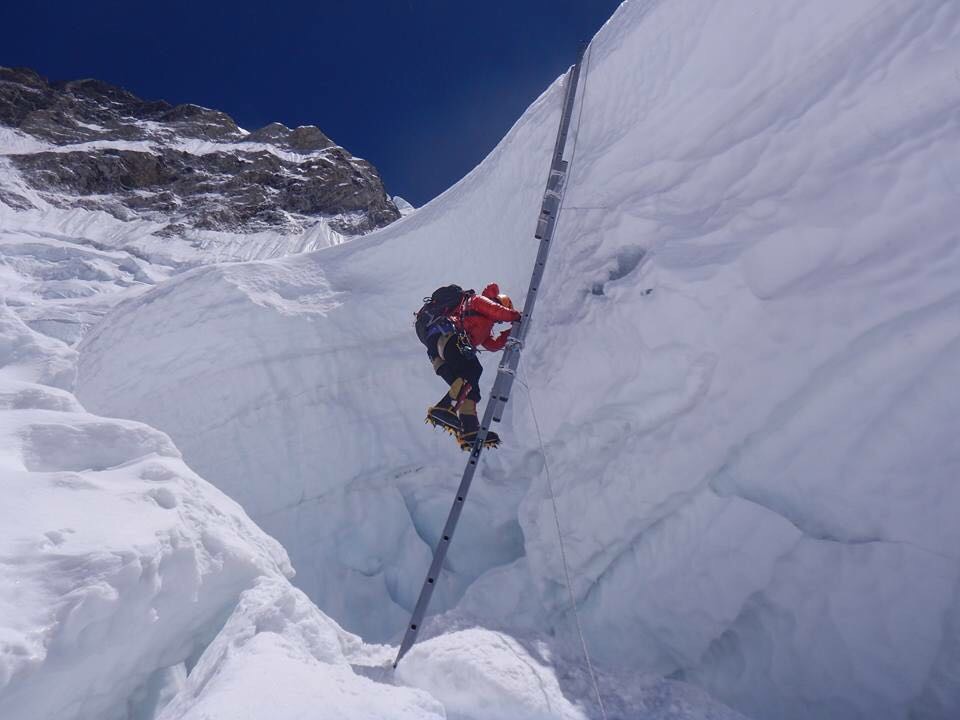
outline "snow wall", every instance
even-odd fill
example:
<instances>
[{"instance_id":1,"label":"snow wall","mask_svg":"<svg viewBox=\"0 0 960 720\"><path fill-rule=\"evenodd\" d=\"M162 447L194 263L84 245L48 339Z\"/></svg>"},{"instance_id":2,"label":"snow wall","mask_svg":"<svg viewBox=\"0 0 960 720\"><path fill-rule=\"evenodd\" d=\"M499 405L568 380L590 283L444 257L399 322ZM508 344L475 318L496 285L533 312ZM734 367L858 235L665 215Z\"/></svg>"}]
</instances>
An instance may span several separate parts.
<instances>
[{"instance_id":1,"label":"snow wall","mask_svg":"<svg viewBox=\"0 0 960 720\"><path fill-rule=\"evenodd\" d=\"M435 628L469 622L544 637L576 655L547 487L549 467L588 640L601 667L642 669L689 679L756 718L947 718L960 714L960 445L955 440L960 398L960 169L960 4L944 0L917 3L678 0L625 3L590 45L572 131L573 174L512 405L500 430L507 442L483 462L434 599ZM448 281L478 288L495 279L520 305L536 249L532 236L559 114L563 86L558 82L536 101L489 157L460 183L428 205L376 234L309 255L195 270L119 307L80 347L79 396L96 411L143 420L170 433L194 469L224 490L287 549L306 593L347 628L373 640L397 639L414 601L465 459L448 437L422 426L423 409L443 391L411 329L420 297Z\"/></svg>"},{"instance_id":2,"label":"snow wall","mask_svg":"<svg viewBox=\"0 0 960 720\"><path fill-rule=\"evenodd\" d=\"M366 645L337 625L287 580L294 572L282 547L253 523L239 505L190 470L167 435L139 422L90 415L72 393L78 353L56 338L31 328L26 319L62 301L64 285L109 296L112 279L122 288L123 276L75 273L76 267L127 268L121 254L67 248L82 239L4 227L0 240L3 250L26 261L16 267L37 270L37 282L28 285L16 271L0 276L0 716L4 720L235 720L240 716L286 720L323 717L357 720L587 720L581 696L546 660L548 655L495 631L476 629L445 634L422 642L407 656L401 673L387 679L382 669L396 648ZM647 677L613 698L618 713L660 720L742 720L742 716L683 683Z\"/></svg>"}]
</instances>

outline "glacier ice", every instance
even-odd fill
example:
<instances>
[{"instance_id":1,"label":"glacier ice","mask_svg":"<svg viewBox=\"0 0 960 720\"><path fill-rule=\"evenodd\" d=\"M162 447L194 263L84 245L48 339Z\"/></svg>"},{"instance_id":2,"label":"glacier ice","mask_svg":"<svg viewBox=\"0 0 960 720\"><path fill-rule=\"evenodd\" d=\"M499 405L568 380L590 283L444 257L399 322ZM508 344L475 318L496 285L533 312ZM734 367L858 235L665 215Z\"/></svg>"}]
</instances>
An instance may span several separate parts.
<instances>
[{"instance_id":1,"label":"glacier ice","mask_svg":"<svg viewBox=\"0 0 960 720\"><path fill-rule=\"evenodd\" d=\"M471 715L489 720L511 720L516 717L532 720L586 720L587 715L564 696L555 675L530 657L522 646L512 638L477 628L444 634L414 646L398 668L397 678L415 687L422 687L441 700L448 712L455 716Z\"/></svg>"},{"instance_id":2,"label":"glacier ice","mask_svg":"<svg viewBox=\"0 0 960 720\"><path fill-rule=\"evenodd\" d=\"M176 697L160 711L157 720L232 720L239 717L290 719L317 717L395 720L444 720L444 706L423 691L376 682L354 672L347 655L359 649L359 640L331 623L302 593L284 582L264 578L254 587L244 593L224 627L200 657Z\"/></svg>"},{"instance_id":3,"label":"glacier ice","mask_svg":"<svg viewBox=\"0 0 960 720\"><path fill-rule=\"evenodd\" d=\"M551 634L570 657L576 654L546 489L546 467L552 475L589 643L605 666L631 666L688 678L756 717L945 717L960 711L955 614L960 580L959 452L954 437L960 318L957 171L945 152L960 142L955 116L960 10L955 3L684 2L627 2L598 34L585 61L586 82L575 115L573 173L512 410L505 417L507 444L486 461L434 604L447 623L486 612L487 625L517 633ZM447 441L420 428L420 413L439 390L407 325L420 297L445 281L478 287L493 279L518 296L536 249L531 239L561 91L556 84L534 104L483 164L436 200L377 234L295 259L200 270L120 307L81 346L80 397L97 409L149 422L170 432L187 458L286 546L310 596L348 628L374 640L392 637L381 618L408 612L462 458Z\"/></svg>"},{"instance_id":4,"label":"glacier ice","mask_svg":"<svg viewBox=\"0 0 960 720\"><path fill-rule=\"evenodd\" d=\"M3 511L1 607L0 716L108 717L123 697L147 715L167 704L164 719L234 715L274 680L292 718L328 695L335 705L354 692L370 697L355 717L457 715L481 704L463 685L486 687L490 712L583 712L556 691L589 699L579 659L555 534L548 480L554 488L585 632L606 684L628 716L685 717L671 685L640 682L631 672L689 680L755 718L947 718L960 715L960 448L955 440L960 360L960 255L955 68L960 64L960 6L947 0L917 3L679 0L668 2L626 2L592 42L575 119L571 184L500 450L486 457L434 600L436 615L400 677L411 687L392 688L357 675L354 666L391 655L357 640L392 641L407 620L464 457L446 437L424 429L420 413L441 391L409 326L421 296L447 281L478 288L495 279L519 301L536 248L531 239L558 115L559 83L536 101L484 163L441 197L376 234L295 258L198 268L165 279L198 261L196 248L143 246L139 232L102 213L0 209L5 298L16 311L0 314L0 457L13 499ZM262 236L246 254L228 238L211 238L210 254L242 260L270 255L285 239ZM283 578L290 572L283 550L256 526L282 542L314 607ZM547 643L552 672L517 637ZM702 702L689 717L733 717ZM111 651L102 664L86 662L109 638ZM23 138L0 135L0 142L29 153ZM79 354L36 330L79 344Z\"/></svg>"},{"instance_id":5,"label":"glacier ice","mask_svg":"<svg viewBox=\"0 0 960 720\"><path fill-rule=\"evenodd\" d=\"M499 708L519 719L545 717L537 688L549 688L548 708L565 708L565 717L584 717L564 694L553 669L534 660L511 639L494 633L462 633L434 639L422 649L400 679L379 677L396 648L368 645L339 627L288 581L293 572L282 546L255 526L239 506L190 470L167 435L136 421L100 417L87 413L70 391L76 352L28 327L7 305L0 306L0 466L4 501L0 509L0 717L11 720L192 720L246 716L295 720L307 717L428 720L487 720L486 708ZM369 559L345 546L333 546L340 556L362 567ZM468 678L474 689L454 692L456 676ZM459 675L451 672L450 657L459 657ZM708 699L696 697L694 708L711 707ZM505 647L513 665L501 668ZM516 676L518 666L530 674Z\"/></svg>"},{"instance_id":6,"label":"glacier ice","mask_svg":"<svg viewBox=\"0 0 960 720\"><path fill-rule=\"evenodd\" d=\"M233 597L263 574L283 577L293 573L283 549L250 521L237 504L190 472L168 436L141 423L96 417L86 412L67 389L70 385L75 351L28 328L7 306L0 307L0 449L4 496L0 531L0 716L7 718L125 718L124 702L146 692L164 670L185 660L214 635Z\"/></svg>"}]
</instances>

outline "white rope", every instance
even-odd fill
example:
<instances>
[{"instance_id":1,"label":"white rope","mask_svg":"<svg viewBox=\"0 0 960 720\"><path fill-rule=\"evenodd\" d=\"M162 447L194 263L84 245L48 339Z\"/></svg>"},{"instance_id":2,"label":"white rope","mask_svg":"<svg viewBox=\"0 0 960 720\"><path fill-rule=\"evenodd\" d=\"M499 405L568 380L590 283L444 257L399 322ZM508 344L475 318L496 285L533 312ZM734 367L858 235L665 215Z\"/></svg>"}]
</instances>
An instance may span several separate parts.
<instances>
[{"instance_id":1,"label":"white rope","mask_svg":"<svg viewBox=\"0 0 960 720\"><path fill-rule=\"evenodd\" d=\"M602 720L607 720L607 715L595 670L591 658L583 630L578 607L571 579L557 502L542 435L529 386L519 378L515 378L525 388L527 397L538 438L538 442L543 459L546 482L554 518L565 581L568 592L576 629L591 682L595 693ZM580 103L569 163L570 177L564 185L558 213L557 230L563 219L563 209L574 166L586 97L592 48L592 41L587 48L583 73L583 91L580 97Z\"/></svg>"},{"instance_id":2,"label":"white rope","mask_svg":"<svg viewBox=\"0 0 960 720\"><path fill-rule=\"evenodd\" d=\"M573 588L566 552L559 512L542 436L530 389L525 381L515 378L525 389L528 402L534 422L544 466L546 481L554 518L565 581L577 632L589 675L603 720L608 720L596 673L594 669L581 623L578 606Z\"/></svg>"},{"instance_id":3,"label":"white rope","mask_svg":"<svg viewBox=\"0 0 960 720\"><path fill-rule=\"evenodd\" d=\"M514 379L524 387L537 434L540 449L544 464L545 477L552 508L563 570L576 630L602 719L607 720L607 715L595 670L592 662L582 626L569 568L559 511L541 431L528 384L515 375ZM585 57L583 76L583 88L568 168L572 170L573 164L576 154L579 135L586 98L587 84L592 44L588 45ZM558 213L558 228L563 216L562 212L569 182L564 182Z\"/></svg>"}]
</instances>

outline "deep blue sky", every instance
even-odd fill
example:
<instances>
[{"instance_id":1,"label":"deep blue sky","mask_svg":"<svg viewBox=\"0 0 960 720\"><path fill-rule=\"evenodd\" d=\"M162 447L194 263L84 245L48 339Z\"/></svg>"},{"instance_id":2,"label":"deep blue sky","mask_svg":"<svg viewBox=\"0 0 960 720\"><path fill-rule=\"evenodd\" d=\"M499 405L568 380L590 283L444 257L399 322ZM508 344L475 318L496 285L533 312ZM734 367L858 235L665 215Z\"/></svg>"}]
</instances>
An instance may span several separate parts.
<instances>
[{"instance_id":1,"label":"deep blue sky","mask_svg":"<svg viewBox=\"0 0 960 720\"><path fill-rule=\"evenodd\" d=\"M572 62L582 41L588 40L613 12L620 0L339 0L234 2L105 0L46 0L5 4L2 16L6 30L0 48L0 65L31 67L53 80L93 77L122 86L147 99L164 99L173 103L190 102L226 111L249 130L277 120L288 125L316 124L341 145L378 166L390 191L420 205L449 187L482 160L529 104Z\"/></svg>"}]
</instances>

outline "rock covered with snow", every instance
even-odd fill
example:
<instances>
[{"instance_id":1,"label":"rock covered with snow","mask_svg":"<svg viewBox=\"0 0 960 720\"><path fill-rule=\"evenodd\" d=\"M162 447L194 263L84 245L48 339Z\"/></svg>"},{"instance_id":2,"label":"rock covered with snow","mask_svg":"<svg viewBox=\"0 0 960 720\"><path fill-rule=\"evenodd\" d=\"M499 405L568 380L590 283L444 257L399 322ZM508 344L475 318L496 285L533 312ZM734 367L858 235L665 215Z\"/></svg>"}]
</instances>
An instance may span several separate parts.
<instances>
[{"instance_id":1,"label":"rock covered with snow","mask_svg":"<svg viewBox=\"0 0 960 720\"><path fill-rule=\"evenodd\" d=\"M556 634L559 649L576 653L547 484L552 479L588 640L602 667L631 666L695 681L754 717L941 718L960 712L960 600L958 445L955 441L960 332L957 172L945 159L960 141L954 113L960 8L948 0L919 4L688 1L625 4L596 38L587 56L571 142L574 163L562 219L504 432L506 447L486 460L434 600L434 609L518 632ZM463 456L421 426L422 409L442 391L411 331L410 314L422 296L447 281L477 287L496 279L519 303L536 249L531 239L558 116L559 84L538 100L484 163L437 200L375 235L306 257L197 272L119 308L81 347L80 396L95 408L148 421L170 432L190 460L287 546L307 593L348 628L377 639L403 626L449 503Z\"/></svg>"},{"instance_id":2,"label":"rock covered with snow","mask_svg":"<svg viewBox=\"0 0 960 720\"><path fill-rule=\"evenodd\" d=\"M192 105L172 106L164 101L145 101L120 88L94 80L51 83L28 69L0 68L0 272L5 300L31 328L75 345L112 305L190 267L218 262L273 257L335 245L401 217L374 167L334 143L315 126L288 128L277 122L250 133L240 128L224 113Z\"/></svg>"},{"instance_id":3,"label":"rock covered with snow","mask_svg":"<svg viewBox=\"0 0 960 720\"><path fill-rule=\"evenodd\" d=\"M101 209L123 220L142 219L161 220L166 224L156 233L179 236L192 229L249 233L274 230L299 233L322 220L338 233L351 236L388 224L400 216L374 167L336 145L315 126L290 129L277 122L251 133L243 130L225 113L189 104L174 106L162 101L144 101L125 90L97 80L81 80L51 84L31 70L0 68L0 124L24 134L27 152L6 152L9 162L47 202L63 208ZM6 203L22 210L32 206L31 199L6 187Z\"/></svg>"}]
</instances>

